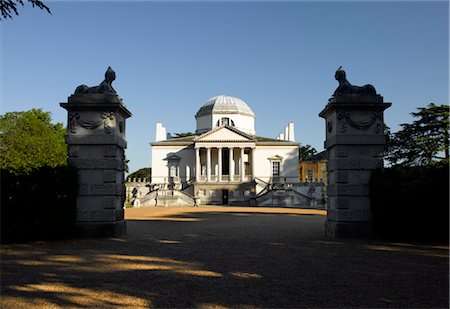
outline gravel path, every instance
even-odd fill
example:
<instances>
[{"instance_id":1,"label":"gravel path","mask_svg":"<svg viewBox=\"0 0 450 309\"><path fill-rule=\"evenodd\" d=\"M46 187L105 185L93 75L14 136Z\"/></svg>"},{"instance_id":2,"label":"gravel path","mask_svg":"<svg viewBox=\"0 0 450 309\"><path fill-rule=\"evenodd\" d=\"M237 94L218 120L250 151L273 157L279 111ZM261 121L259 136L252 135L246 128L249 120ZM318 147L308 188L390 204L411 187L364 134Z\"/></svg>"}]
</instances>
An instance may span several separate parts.
<instances>
[{"instance_id":1,"label":"gravel path","mask_svg":"<svg viewBox=\"0 0 450 309\"><path fill-rule=\"evenodd\" d=\"M114 307L178 307L201 308L243 307L250 308L308 307L321 308L351 307L378 308L382 307L403 308L448 308L449 250L448 246L355 240L331 240L323 235L325 211L280 208L210 207L194 208L152 208L130 209L126 210L128 235L120 239L86 239L1 246L1 308Z\"/></svg>"}]
</instances>

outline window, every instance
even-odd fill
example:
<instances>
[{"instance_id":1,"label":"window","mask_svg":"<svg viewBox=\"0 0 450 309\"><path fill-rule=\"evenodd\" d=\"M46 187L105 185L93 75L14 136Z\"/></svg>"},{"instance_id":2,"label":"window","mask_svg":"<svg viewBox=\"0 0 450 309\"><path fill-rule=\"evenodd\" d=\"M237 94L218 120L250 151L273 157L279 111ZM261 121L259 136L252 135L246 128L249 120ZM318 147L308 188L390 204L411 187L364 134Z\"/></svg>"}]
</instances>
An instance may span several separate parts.
<instances>
[{"instance_id":1,"label":"window","mask_svg":"<svg viewBox=\"0 0 450 309\"><path fill-rule=\"evenodd\" d=\"M230 126L235 126L234 121L227 117L224 117L219 120L221 121L217 121L217 126L219 126L219 122L221 126L227 125Z\"/></svg>"},{"instance_id":2,"label":"window","mask_svg":"<svg viewBox=\"0 0 450 309\"><path fill-rule=\"evenodd\" d=\"M278 161L273 161L272 164L272 175L275 176L279 176L280 174L280 162Z\"/></svg>"},{"instance_id":3,"label":"window","mask_svg":"<svg viewBox=\"0 0 450 309\"><path fill-rule=\"evenodd\" d=\"M313 180L313 170L307 170L307 180L308 182L312 182Z\"/></svg>"},{"instance_id":4,"label":"window","mask_svg":"<svg viewBox=\"0 0 450 309\"><path fill-rule=\"evenodd\" d=\"M177 176L178 169L176 165L170 165L170 177L177 177L178 175Z\"/></svg>"}]
</instances>

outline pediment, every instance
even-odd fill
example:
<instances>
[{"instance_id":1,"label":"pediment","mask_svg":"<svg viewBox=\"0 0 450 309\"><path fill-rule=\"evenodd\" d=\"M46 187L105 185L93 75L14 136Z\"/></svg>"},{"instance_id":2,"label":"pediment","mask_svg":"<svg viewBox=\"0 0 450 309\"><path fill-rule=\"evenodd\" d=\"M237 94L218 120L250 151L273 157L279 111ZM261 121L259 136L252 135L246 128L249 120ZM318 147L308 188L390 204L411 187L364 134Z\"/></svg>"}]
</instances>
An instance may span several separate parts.
<instances>
[{"instance_id":1,"label":"pediment","mask_svg":"<svg viewBox=\"0 0 450 309\"><path fill-rule=\"evenodd\" d=\"M201 135L194 139L195 142L207 142L222 141L243 142L254 141L253 137L234 128L227 126L221 126L223 127L216 128Z\"/></svg>"},{"instance_id":2,"label":"pediment","mask_svg":"<svg viewBox=\"0 0 450 309\"><path fill-rule=\"evenodd\" d=\"M168 154L166 158L163 160L172 161L177 161L181 160L181 157L174 154Z\"/></svg>"},{"instance_id":3,"label":"pediment","mask_svg":"<svg viewBox=\"0 0 450 309\"><path fill-rule=\"evenodd\" d=\"M274 161L282 161L283 159L284 158L279 155L275 155L273 156L268 158L269 160Z\"/></svg>"}]
</instances>

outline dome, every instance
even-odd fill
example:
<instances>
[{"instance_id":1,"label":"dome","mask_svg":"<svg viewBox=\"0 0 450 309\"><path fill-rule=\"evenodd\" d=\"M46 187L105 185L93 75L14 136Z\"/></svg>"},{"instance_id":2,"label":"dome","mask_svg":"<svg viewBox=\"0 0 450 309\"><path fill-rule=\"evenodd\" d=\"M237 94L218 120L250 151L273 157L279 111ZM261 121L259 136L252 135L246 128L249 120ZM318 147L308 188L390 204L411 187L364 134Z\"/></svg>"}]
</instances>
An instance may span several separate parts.
<instances>
[{"instance_id":1,"label":"dome","mask_svg":"<svg viewBox=\"0 0 450 309\"><path fill-rule=\"evenodd\" d=\"M236 97L224 95L220 95L209 99L199 110L196 115L196 118L206 115L213 114L238 114L250 116L255 118L255 115L248 105L241 99Z\"/></svg>"}]
</instances>

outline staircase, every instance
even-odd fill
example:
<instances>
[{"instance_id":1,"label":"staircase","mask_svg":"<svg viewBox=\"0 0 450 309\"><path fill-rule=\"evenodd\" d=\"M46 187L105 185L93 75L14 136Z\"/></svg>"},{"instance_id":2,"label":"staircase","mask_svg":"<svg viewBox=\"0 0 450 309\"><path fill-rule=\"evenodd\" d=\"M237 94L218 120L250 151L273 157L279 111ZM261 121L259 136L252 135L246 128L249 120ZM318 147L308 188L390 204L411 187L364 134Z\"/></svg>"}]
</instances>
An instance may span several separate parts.
<instances>
[{"instance_id":1,"label":"staircase","mask_svg":"<svg viewBox=\"0 0 450 309\"><path fill-rule=\"evenodd\" d=\"M309 197L293 189L292 185L285 183L277 183L265 182L258 178L254 179L261 183L265 184L264 190L263 188L255 198L257 206L267 206L290 207L311 207L312 203L312 199Z\"/></svg>"},{"instance_id":2,"label":"staircase","mask_svg":"<svg viewBox=\"0 0 450 309\"><path fill-rule=\"evenodd\" d=\"M140 207L151 206L162 206L166 207L175 206L195 206L195 201L194 197L185 192L181 190L175 189L156 189L151 192L140 199Z\"/></svg>"}]
</instances>

